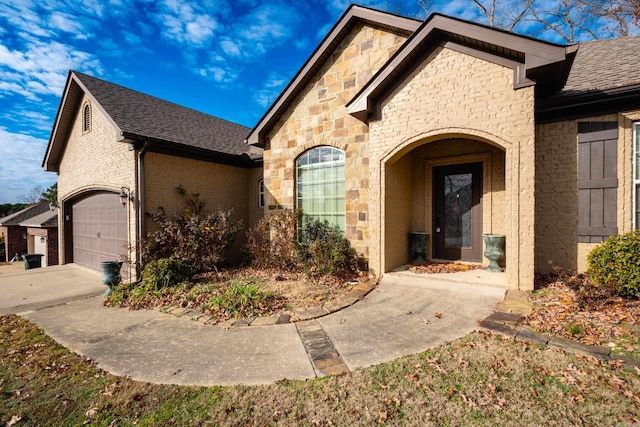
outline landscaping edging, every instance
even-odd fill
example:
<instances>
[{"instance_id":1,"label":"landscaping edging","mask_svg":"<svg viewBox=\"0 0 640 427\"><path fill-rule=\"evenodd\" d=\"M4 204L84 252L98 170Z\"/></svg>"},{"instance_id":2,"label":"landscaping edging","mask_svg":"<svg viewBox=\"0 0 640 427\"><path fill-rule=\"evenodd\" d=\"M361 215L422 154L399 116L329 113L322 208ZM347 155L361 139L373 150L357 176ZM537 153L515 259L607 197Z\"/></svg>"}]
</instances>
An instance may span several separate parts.
<instances>
[{"instance_id":1,"label":"landscaping edging","mask_svg":"<svg viewBox=\"0 0 640 427\"><path fill-rule=\"evenodd\" d=\"M640 367L640 359L621 355L611 354L611 348L584 344L566 338L551 336L534 332L525 327L521 328L514 327L519 324L524 317L518 314L497 311L485 319L479 322L480 326L491 331L500 333L510 337L519 342L530 342L543 347L547 347L562 350L569 353L591 356L599 360L614 361L620 361L627 367L631 368L636 367Z\"/></svg>"},{"instance_id":2,"label":"landscaping edging","mask_svg":"<svg viewBox=\"0 0 640 427\"><path fill-rule=\"evenodd\" d=\"M356 302L363 299L368 293L376 287L377 282L373 282L359 283L346 293L335 299L326 302L322 306L289 312L283 312L265 317L255 317L235 319L231 319L224 322L216 322L214 317L193 309L175 306L159 307L154 309L164 313L170 314L179 317L184 317L201 323L225 328L226 329L238 327L259 326L266 326L292 323L314 319L336 312L352 305Z\"/></svg>"}]
</instances>

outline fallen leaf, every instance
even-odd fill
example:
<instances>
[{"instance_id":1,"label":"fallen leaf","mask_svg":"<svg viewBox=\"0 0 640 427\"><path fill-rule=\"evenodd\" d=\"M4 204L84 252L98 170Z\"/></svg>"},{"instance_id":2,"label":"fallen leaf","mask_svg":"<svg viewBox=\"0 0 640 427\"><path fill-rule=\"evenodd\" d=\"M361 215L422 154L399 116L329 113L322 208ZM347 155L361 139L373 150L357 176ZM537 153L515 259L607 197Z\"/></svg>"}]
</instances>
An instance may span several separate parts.
<instances>
[{"instance_id":1,"label":"fallen leaf","mask_svg":"<svg viewBox=\"0 0 640 427\"><path fill-rule=\"evenodd\" d=\"M23 418L16 415L14 415L6 424L7 427L8 427L12 426L18 422Z\"/></svg>"},{"instance_id":2,"label":"fallen leaf","mask_svg":"<svg viewBox=\"0 0 640 427\"><path fill-rule=\"evenodd\" d=\"M441 319L443 316L443 314L439 312L435 312L437 313L434 313L434 315L436 318Z\"/></svg>"}]
</instances>

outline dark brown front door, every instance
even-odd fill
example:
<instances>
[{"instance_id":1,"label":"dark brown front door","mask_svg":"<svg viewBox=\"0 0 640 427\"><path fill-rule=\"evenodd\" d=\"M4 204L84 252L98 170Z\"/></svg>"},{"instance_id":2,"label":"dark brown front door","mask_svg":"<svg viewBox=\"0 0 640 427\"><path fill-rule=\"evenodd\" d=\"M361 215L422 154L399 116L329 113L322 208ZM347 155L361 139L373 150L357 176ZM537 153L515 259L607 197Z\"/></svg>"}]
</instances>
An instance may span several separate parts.
<instances>
[{"instance_id":1,"label":"dark brown front door","mask_svg":"<svg viewBox=\"0 0 640 427\"><path fill-rule=\"evenodd\" d=\"M433 167L433 196L434 202L433 223L434 249L433 257L437 259L473 261L482 261L482 163L469 163L463 164Z\"/></svg>"}]
</instances>

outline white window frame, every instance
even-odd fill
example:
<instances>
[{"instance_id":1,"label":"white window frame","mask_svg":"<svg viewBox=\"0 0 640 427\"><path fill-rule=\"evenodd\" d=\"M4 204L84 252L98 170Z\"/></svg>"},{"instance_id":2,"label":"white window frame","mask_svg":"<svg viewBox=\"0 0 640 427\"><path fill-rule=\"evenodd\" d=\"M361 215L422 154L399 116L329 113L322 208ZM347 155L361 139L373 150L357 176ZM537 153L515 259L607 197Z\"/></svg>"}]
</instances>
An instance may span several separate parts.
<instances>
[{"instance_id":1,"label":"white window frame","mask_svg":"<svg viewBox=\"0 0 640 427\"><path fill-rule=\"evenodd\" d=\"M334 184L342 183L343 189L345 184L345 152L337 148L330 146L318 146L310 149L301 154L296 160L295 164L296 176L296 190L295 194L296 208L302 209L300 193L301 185L300 172L306 166L310 168L321 166L330 168L342 167L342 175L341 179L333 180ZM303 215L313 217L319 216L324 217L328 216L335 218L342 214L341 220L337 223L333 221L329 221L330 224L339 226L342 231L346 233L346 192L343 192L340 197L333 196L339 204L341 199L341 209L329 212L314 212L310 213L303 210ZM318 159L323 158L323 153L339 154L341 160L321 161L312 163L304 164L299 163L305 156L309 156L309 161L313 157L312 152L318 149ZM311 181L312 185L322 184L322 181L317 182ZM310 183L305 183L306 185L310 185Z\"/></svg>"},{"instance_id":2,"label":"white window frame","mask_svg":"<svg viewBox=\"0 0 640 427\"><path fill-rule=\"evenodd\" d=\"M82 130L83 134L86 133L91 132L92 124L92 112L91 105L89 102L85 103L82 109Z\"/></svg>"},{"instance_id":3,"label":"white window frame","mask_svg":"<svg viewBox=\"0 0 640 427\"><path fill-rule=\"evenodd\" d=\"M633 204L633 215L632 220L633 228L636 229L640 228L640 224L638 222L638 213L640 206L637 206L640 202L638 198L638 188L640 188L640 174L638 170L640 167L640 122L638 122L633 124L633 186L632 190Z\"/></svg>"},{"instance_id":4,"label":"white window frame","mask_svg":"<svg viewBox=\"0 0 640 427\"><path fill-rule=\"evenodd\" d=\"M262 177L258 182L258 207L263 208L265 205L265 201L264 194L265 196L264 184L264 180Z\"/></svg>"}]
</instances>

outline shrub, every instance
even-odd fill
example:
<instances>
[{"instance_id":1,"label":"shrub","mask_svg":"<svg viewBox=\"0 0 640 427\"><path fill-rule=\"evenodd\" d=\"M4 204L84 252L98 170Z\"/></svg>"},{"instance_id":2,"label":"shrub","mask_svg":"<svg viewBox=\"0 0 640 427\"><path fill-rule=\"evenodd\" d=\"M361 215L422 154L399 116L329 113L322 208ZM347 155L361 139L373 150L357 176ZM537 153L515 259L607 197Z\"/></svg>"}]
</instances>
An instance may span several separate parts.
<instances>
[{"instance_id":1,"label":"shrub","mask_svg":"<svg viewBox=\"0 0 640 427\"><path fill-rule=\"evenodd\" d=\"M312 274L328 274L341 277L348 277L354 274L357 269L357 255L342 231L338 226L333 226L324 220L324 222L311 218L307 218L301 232L300 256L308 272Z\"/></svg>"},{"instance_id":2,"label":"shrub","mask_svg":"<svg viewBox=\"0 0 640 427\"><path fill-rule=\"evenodd\" d=\"M621 235L613 236L602 244L594 248L588 255L588 275L596 286L610 289L612 294L630 297L640 298L640 230Z\"/></svg>"},{"instance_id":3,"label":"shrub","mask_svg":"<svg viewBox=\"0 0 640 427\"><path fill-rule=\"evenodd\" d=\"M251 258L252 264L258 268L281 268L289 270L296 270L299 266L299 260L298 256L299 248L296 231L300 210L284 209L267 215L260 220L257 225L247 232L247 243L246 248Z\"/></svg>"},{"instance_id":4,"label":"shrub","mask_svg":"<svg viewBox=\"0 0 640 427\"><path fill-rule=\"evenodd\" d=\"M175 255L168 258L163 258L149 262L145 266L143 272L142 287L147 289L151 288L157 290L167 287L172 287L184 282L192 279L194 274L194 269L187 263L179 259Z\"/></svg>"},{"instance_id":5,"label":"shrub","mask_svg":"<svg viewBox=\"0 0 640 427\"><path fill-rule=\"evenodd\" d=\"M158 224L159 230L150 234L142 245L143 262L146 263L163 258L175 257L188 264L197 272L204 272L217 270L217 265L224 261L224 253L231 245L242 226L241 221L236 222L232 221L232 210L221 210L211 213L203 213L204 202L199 199L198 193L188 193L180 186L175 189L178 194L184 198L186 206L181 214L167 215L162 207L152 218Z\"/></svg>"}]
</instances>

